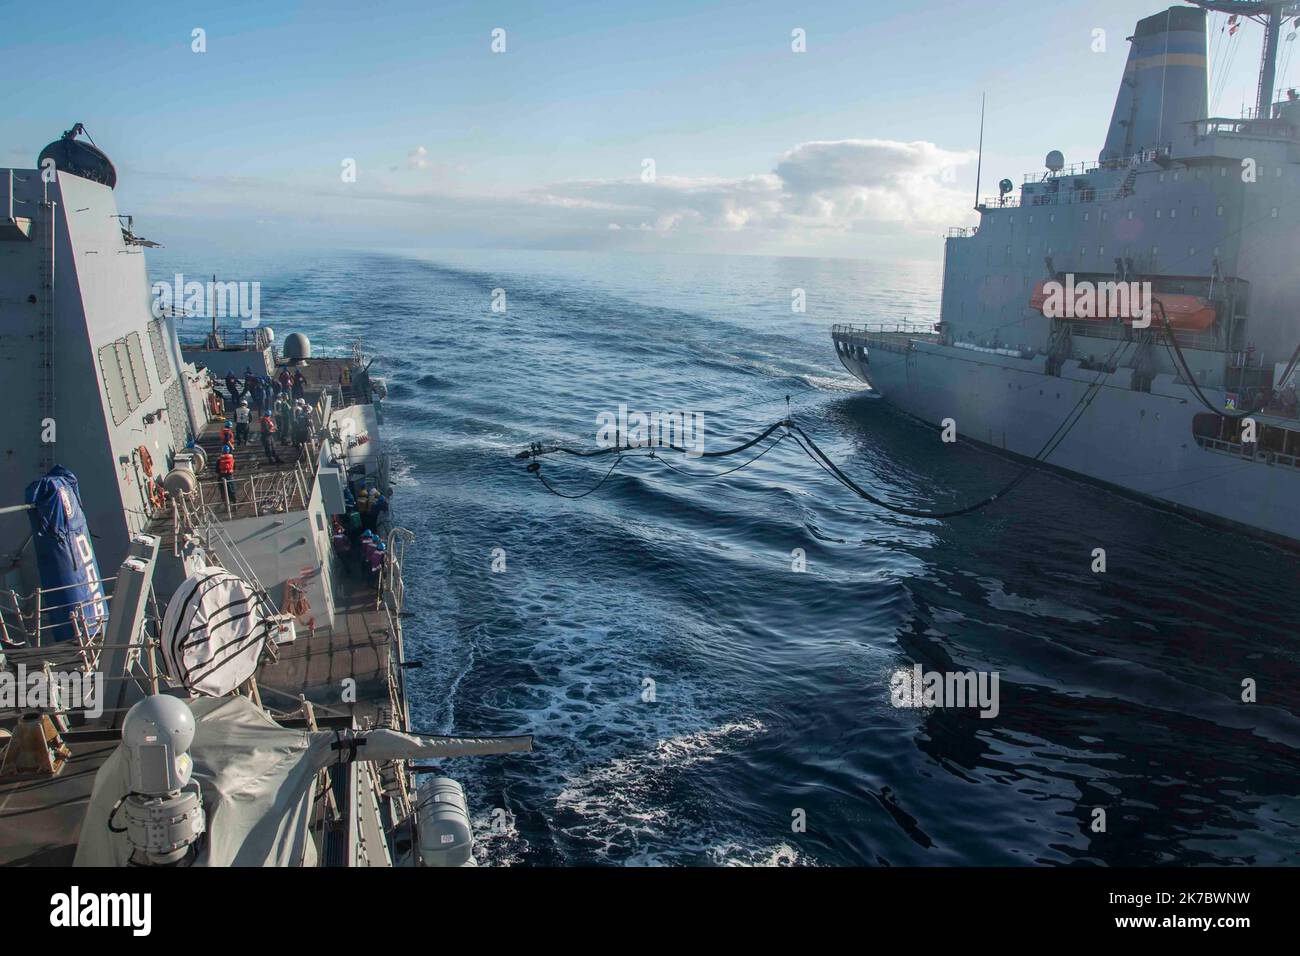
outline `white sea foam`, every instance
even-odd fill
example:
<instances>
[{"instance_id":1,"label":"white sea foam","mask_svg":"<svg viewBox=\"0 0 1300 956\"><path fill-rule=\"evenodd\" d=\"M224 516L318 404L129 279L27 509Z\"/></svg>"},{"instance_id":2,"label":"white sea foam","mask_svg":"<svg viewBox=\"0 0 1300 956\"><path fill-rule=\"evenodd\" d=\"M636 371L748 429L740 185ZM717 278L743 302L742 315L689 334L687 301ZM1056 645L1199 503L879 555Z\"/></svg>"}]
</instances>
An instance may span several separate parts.
<instances>
[{"instance_id":1,"label":"white sea foam","mask_svg":"<svg viewBox=\"0 0 1300 956\"><path fill-rule=\"evenodd\" d=\"M708 861L718 864L775 865L800 861L799 853L785 844L775 844L734 831L735 821L719 822L715 814L723 808L712 806L682 808L669 793L688 770L717 760L767 731L762 721L750 718L661 739L650 748L619 756L570 777L554 801L559 820L572 813L579 821L561 828L568 837L593 846L592 853L599 859L615 858L632 865L656 865Z\"/></svg>"}]
</instances>

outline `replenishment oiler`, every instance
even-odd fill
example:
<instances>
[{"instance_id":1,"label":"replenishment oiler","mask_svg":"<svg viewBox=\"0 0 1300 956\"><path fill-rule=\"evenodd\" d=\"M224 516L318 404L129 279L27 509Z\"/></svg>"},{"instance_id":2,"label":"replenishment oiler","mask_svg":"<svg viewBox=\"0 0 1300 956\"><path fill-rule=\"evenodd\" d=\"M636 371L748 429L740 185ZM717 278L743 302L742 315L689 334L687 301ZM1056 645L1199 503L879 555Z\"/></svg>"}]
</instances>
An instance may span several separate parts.
<instances>
[{"instance_id":1,"label":"replenishment oiler","mask_svg":"<svg viewBox=\"0 0 1300 956\"><path fill-rule=\"evenodd\" d=\"M1273 0L1197 1L1148 16L1137 23L1099 160L1068 165L1059 150L1048 152L1045 173L1028 175L1018 190L1004 178L996 198L977 199L978 226L952 229L946 240L940 321L932 325L843 325L832 330L835 347L843 366L904 412L967 439L1218 525L1229 526L1293 548L1300 544L1300 422L1297 415L1296 366L1300 351L1300 276L1295 265L1300 229L1300 95L1292 88L1275 97L1279 45L1300 18L1296 3ZM1239 117L1210 116L1207 103L1207 10L1225 14L1231 40L1250 19L1264 27L1256 104Z\"/></svg>"},{"instance_id":2,"label":"replenishment oiler","mask_svg":"<svg viewBox=\"0 0 1300 956\"><path fill-rule=\"evenodd\" d=\"M402 567L414 537L394 522L389 461L381 433L382 386L358 344L347 356L313 356L308 338L248 322L227 329L215 323L188 341L180 314L161 304L146 275L145 240L115 204L116 169L78 124L41 152L35 169L0 169L0 373L7 385L0 495L0 864L120 866L454 866L475 864L470 812L461 785L438 770L445 757L501 755L531 749L529 736L430 736L410 728L404 645Z\"/></svg>"}]
</instances>

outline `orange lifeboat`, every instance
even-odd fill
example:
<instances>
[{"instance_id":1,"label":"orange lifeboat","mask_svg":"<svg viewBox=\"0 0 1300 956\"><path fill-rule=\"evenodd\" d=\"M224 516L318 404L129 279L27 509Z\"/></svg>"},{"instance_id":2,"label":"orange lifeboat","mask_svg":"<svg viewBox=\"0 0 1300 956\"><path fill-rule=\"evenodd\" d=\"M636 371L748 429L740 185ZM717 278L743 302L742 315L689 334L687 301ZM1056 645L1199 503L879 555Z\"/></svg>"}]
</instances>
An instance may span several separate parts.
<instances>
[{"instance_id":1,"label":"orange lifeboat","mask_svg":"<svg viewBox=\"0 0 1300 956\"><path fill-rule=\"evenodd\" d=\"M1155 293L1152 298L1162 306L1170 324L1174 329L1184 331L1205 331L1214 324L1216 317L1215 305L1198 295ZM1093 308L1076 309L1074 317L1085 320L1108 321L1119 319L1130 325L1135 319L1134 308L1124 308L1107 297L1107 301L1100 302L1101 296L1094 296ZM1030 307L1043 313L1049 297L1049 283L1057 280L1045 280L1036 284L1029 300ZM1081 282L1075 294L1077 304L1083 289ZM1160 311L1156 307L1153 325L1159 321ZM1097 314L1078 314L1091 311Z\"/></svg>"}]
</instances>

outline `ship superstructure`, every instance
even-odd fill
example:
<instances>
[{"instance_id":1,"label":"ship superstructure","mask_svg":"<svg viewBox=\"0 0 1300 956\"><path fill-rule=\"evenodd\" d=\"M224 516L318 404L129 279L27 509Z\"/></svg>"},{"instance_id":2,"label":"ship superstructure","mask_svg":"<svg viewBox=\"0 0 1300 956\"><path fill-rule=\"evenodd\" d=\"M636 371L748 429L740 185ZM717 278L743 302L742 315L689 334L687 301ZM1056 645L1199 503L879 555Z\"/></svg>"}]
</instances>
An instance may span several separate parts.
<instances>
[{"instance_id":1,"label":"ship superstructure","mask_svg":"<svg viewBox=\"0 0 1300 956\"><path fill-rule=\"evenodd\" d=\"M461 865L473 862L469 812L459 785L418 761L527 750L530 738L434 737L411 733L403 633L403 563L413 536L392 521L389 458L381 432L381 387L359 345L342 356L314 356L305 335L291 334L279 345L271 329L253 323L184 335L181 318L153 295L142 252L151 245L115 206L116 170L76 126L42 153L36 169L0 170L7 215L0 222L0 369L8 394L0 465L0 684L17 693L0 694L0 864L289 865ZM94 702L68 694L98 679L103 685ZM33 674L58 691L29 695Z\"/></svg>"},{"instance_id":2,"label":"ship superstructure","mask_svg":"<svg viewBox=\"0 0 1300 956\"><path fill-rule=\"evenodd\" d=\"M1300 279L1293 258L1300 232L1300 98L1294 90L1273 96L1279 34L1298 9L1280 2L1205 2L1159 12L1138 22L1099 160L1068 165L1056 150L1048 154L1046 173L1026 176L1018 192L1004 179L999 196L978 201L979 226L951 230L946 242L940 322L929 326L835 326L833 340L843 365L901 409L933 425L952 418L959 436L1081 476L1190 514L1291 544L1300 540L1300 422L1297 418L1294 368L1300 342ZM1257 19L1266 27L1257 106L1238 118L1207 116L1206 8ZM1122 289L1150 295L1148 314L1111 302L1074 309L1076 289ZM1052 290L1065 290L1066 312L1052 308Z\"/></svg>"}]
</instances>

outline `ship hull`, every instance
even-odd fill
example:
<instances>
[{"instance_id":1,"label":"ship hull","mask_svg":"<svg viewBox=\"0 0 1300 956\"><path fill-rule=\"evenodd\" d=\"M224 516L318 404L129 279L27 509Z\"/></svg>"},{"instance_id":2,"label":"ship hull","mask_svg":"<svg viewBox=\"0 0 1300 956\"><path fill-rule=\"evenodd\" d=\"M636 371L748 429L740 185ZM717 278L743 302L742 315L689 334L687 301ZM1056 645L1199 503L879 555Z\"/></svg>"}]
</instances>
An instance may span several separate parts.
<instances>
[{"instance_id":1,"label":"ship hull","mask_svg":"<svg viewBox=\"0 0 1300 956\"><path fill-rule=\"evenodd\" d=\"M1158 375L1149 394L1129 388L1130 369L1103 376L1092 402L1045 462L1051 470L1083 478L1121 493L1211 524L1251 534L1295 550L1300 542L1300 469L1258 456L1205 448L1193 435L1193 416L1206 411L1185 387L1168 375ZM959 440L971 441L1017 458L1035 458L1099 375L1068 360L1059 377L1046 374L1044 358L1024 359L929 343L915 343L897 350L839 349L838 354L846 369L902 411L935 427L952 418Z\"/></svg>"}]
</instances>

